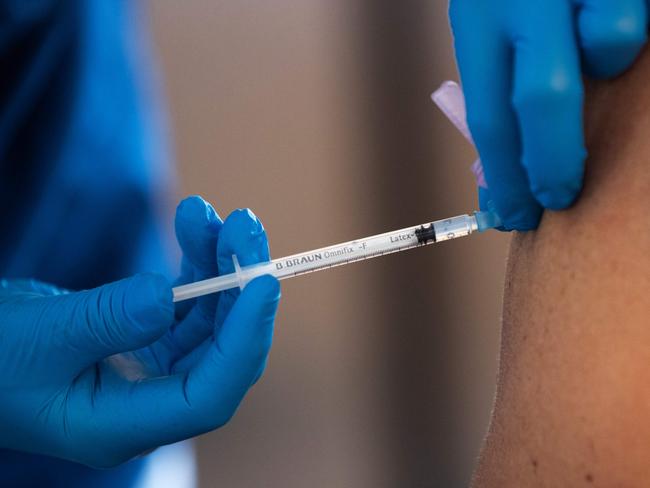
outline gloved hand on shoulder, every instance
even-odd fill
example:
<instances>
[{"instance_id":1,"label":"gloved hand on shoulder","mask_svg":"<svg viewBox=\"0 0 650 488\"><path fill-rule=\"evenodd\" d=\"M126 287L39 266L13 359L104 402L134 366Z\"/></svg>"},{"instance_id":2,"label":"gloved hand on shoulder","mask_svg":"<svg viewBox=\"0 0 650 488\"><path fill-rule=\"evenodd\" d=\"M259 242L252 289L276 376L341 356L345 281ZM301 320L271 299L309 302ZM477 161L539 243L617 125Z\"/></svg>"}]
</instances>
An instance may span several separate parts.
<instances>
[{"instance_id":1,"label":"gloved hand on shoulder","mask_svg":"<svg viewBox=\"0 0 650 488\"><path fill-rule=\"evenodd\" d=\"M582 187L585 155L583 128L583 73L600 79L618 76L633 63L647 39L648 15L648 0L450 0L450 19L455 41L456 55L467 105L469 127L481 158L489 190L480 189L481 209L490 210L488 202L492 202L507 230L529 230L538 227L543 209L563 210L575 201Z\"/></svg>"}]
</instances>

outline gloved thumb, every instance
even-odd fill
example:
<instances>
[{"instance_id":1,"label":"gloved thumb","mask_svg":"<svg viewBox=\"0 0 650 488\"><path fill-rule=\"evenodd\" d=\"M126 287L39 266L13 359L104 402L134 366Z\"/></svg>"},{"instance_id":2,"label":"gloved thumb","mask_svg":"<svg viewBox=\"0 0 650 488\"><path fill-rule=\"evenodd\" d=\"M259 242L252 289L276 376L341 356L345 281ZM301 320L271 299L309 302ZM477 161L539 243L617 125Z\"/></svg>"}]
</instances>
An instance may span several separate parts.
<instances>
[{"instance_id":1,"label":"gloved thumb","mask_svg":"<svg viewBox=\"0 0 650 488\"><path fill-rule=\"evenodd\" d=\"M54 298L57 302L54 310L50 310L51 317L66 328L66 344L82 361L91 363L108 356L121 352L136 350L153 342L163 335L173 323L174 312L171 287L165 278L158 274L148 273L139 275L90 290L70 294Z\"/></svg>"}]
</instances>

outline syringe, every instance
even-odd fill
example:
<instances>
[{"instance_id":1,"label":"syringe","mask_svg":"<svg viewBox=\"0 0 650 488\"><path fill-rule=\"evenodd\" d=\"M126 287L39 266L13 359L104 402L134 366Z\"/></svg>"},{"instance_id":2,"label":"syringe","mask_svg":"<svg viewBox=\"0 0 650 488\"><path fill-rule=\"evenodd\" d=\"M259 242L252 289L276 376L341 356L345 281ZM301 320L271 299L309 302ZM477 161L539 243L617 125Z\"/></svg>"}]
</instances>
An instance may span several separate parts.
<instances>
[{"instance_id":1,"label":"syringe","mask_svg":"<svg viewBox=\"0 0 650 488\"><path fill-rule=\"evenodd\" d=\"M501 225L497 215L491 212L477 212L471 215L464 215L376 235L277 259L267 262L244 267L240 267L236 256L232 255L236 272L173 288L174 303L204 295L238 287L242 289L249 282L259 276L268 274L282 280L330 268L440 242L467 236L475 232L481 232Z\"/></svg>"}]
</instances>

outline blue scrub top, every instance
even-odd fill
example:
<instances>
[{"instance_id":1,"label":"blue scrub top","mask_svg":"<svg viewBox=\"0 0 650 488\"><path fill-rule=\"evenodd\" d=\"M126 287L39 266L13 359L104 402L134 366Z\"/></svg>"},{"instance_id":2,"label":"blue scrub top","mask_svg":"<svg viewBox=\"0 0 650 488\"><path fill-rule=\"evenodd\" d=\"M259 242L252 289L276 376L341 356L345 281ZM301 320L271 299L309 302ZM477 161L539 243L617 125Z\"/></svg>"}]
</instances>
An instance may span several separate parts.
<instances>
[{"instance_id":1,"label":"blue scrub top","mask_svg":"<svg viewBox=\"0 0 650 488\"><path fill-rule=\"evenodd\" d=\"M145 270L166 271L165 233L158 217L169 214L169 155L162 136L164 132L148 45L145 10L136 0L0 0L0 278L31 277L72 289L89 288ZM145 461L137 459L113 470L94 470L77 464L36 455L0 450L0 486L77 487L134 486Z\"/></svg>"}]
</instances>

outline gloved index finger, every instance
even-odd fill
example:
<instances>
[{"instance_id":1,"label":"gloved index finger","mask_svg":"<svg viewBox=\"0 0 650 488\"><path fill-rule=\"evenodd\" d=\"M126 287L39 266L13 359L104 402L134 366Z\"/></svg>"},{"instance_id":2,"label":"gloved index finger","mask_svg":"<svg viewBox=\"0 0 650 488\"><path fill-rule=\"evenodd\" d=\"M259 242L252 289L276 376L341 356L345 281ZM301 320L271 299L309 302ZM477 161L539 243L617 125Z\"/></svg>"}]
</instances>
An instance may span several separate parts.
<instances>
[{"instance_id":1,"label":"gloved index finger","mask_svg":"<svg viewBox=\"0 0 650 488\"><path fill-rule=\"evenodd\" d=\"M467 106L467 121L483 164L484 173L495 208L504 223L505 229L528 230L537 227L541 214L541 208L531 193L527 175L521 162L521 142L517 119L511 103L513 62L511 54L511 40L503 31L501 19L495 18L502 13L489 2L469 2L454 0L451 4L450 13L455 43L456 55Z\"/></svg>"}]
</instances>

